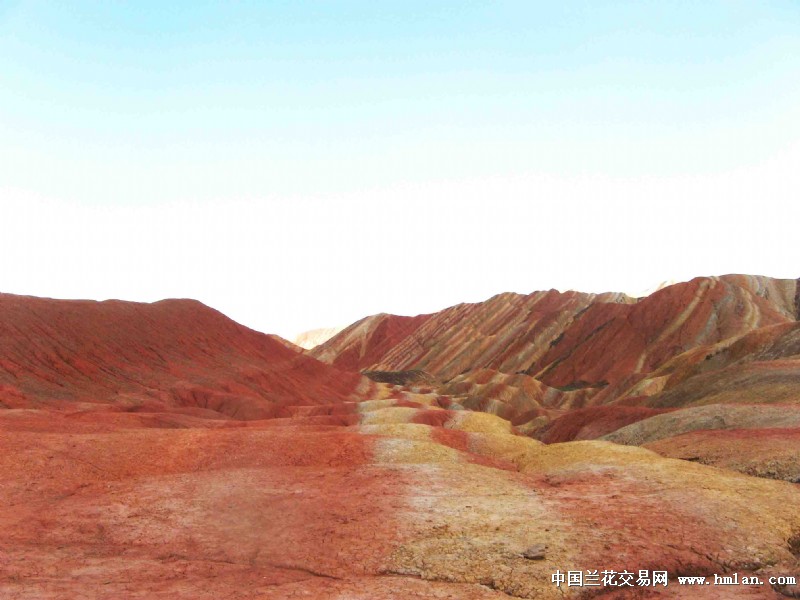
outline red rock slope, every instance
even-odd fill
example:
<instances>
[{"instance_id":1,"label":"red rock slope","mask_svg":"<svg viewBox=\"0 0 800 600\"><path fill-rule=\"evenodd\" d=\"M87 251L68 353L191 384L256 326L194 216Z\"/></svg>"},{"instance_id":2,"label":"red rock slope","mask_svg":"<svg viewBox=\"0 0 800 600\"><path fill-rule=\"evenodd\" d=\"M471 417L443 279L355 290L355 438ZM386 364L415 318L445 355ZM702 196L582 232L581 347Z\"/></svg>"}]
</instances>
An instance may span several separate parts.
<instances>
[{"instance_id":1,"label":"red rock slope","mask_svg":"<svg viewBox=\"0 0 800 600\"><path fill-rule=\"evenodd\" d=\"M414 317L399 317L391 315L378 315L361 320L311 351L312 355L327 362L345 365L350 368L391 371L421 369L447 380L465 371L480 368L488 368L510 373L526 369L546 352L550 344L576 316L595 303L612 306L618 303L629 303L635 301L622 294L588 294L550 290L526 295L504 293L480 303L458 305L433 314Z\"/></svg>"},{"instance_id":2,"label":"red rock slope","mask_svg":"<svg viewBox=\"0 0 800 600\"><path fill-rule=\"evenodd\" d=\"M528 372L553 387L609 387L597 394L594 403L630 393L630 388L672 358L695 348L714 345L724 340L732 339L759 328L794 321L796 313L795 298L797 282L793 280L773 280L761 277L725 276L697 279L665 288L630 306L592 306L566 329L562 338Z\"/></svg>"},{"instance_id":3,"label":"red rock slope","mask_svg":"<svg viewBox=\"0 0 800 600\"><path fill-rule=\"evenodd\" d=\"M388 336L370 318L355 324L316 350L317 357L334 362L345 356L351 368L389 370L423 369L430 375L442 406L487 412L508 419L523 433L548 443L599 438L631 445L643 445L667 456L685 458L761 476L797 481L800 476L800 454L795 447L800 431L794 417L800 398L800 287L797 280L779 280L755 276L731 275L699 278L664 288L637 302L622 296L548 292L523 296L504 293L480 304L462 305L419 318L404 336ZM380 323L401 318L380 315ZM763 422L768 403L771 421Z\"/></svg>"},{"instance_id":4,"label":"red rock slope","mask_svg":"<svg viewBox=\"0 0 800 600\"><path fill-rule=\"evenodd\" d=\"M460 305L410 321L384 315L359 321L310 353L332 364L344 364L351 368L388 371L422 369L445 382L458 381L459 389L467 389L474 374L484 380L487 368L502 375L526 375L536 381L514 385L541 391L529 394L528 410L543 405L558 408L602 404L628 396L650 395L661 390L665 381L652 378L653 373L676 357L699 348L707 348L763 327L793 323L797 314L797 281L753 276L728 275L720 277L705 277L667 287L638 301L616 294L591 295L577 293L539 292L526 296L502 294L482 303ZM408 323L408 328L397 324L403 335L388 335L387 322ZM517 401L517 415L525 405Z\"/></svg>"},{"instance_id":5,"label":"red rock slope","mask_svg":"<svg viewBox=\"0 0 800 600\"><path fill-rule=\"evenodd\" d=\"M286 406L362 398L376 386L356 373L343 372L296 351L274 338L245 328L216 311L192 300L167 300L151 304L116 301L64 301L0 294L0 407L16 408L78 406L106 402L121 410L167 411L244 418L261 418L281 414Z\"/></svg>"}]
</instances>

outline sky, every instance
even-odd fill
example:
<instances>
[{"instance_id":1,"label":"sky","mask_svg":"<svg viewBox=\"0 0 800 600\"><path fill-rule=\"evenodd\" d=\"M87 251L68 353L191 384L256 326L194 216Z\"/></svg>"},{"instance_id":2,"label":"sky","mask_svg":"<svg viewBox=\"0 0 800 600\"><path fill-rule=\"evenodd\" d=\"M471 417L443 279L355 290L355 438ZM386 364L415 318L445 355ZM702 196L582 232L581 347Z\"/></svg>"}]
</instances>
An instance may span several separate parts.
<instances>
[{"instance_id":1,"label":"sky","mask_svg":"<svg viewBox=\"0 0 800 600\"><path fill-rule=\"evenodd\" d=\"M664 281L735 272L799 278L800 102L800 3L789 1L390 2L52 2L0 0L0 292L53 297L151 301L171 297L194 297L250 327L290 337L311 328L344 325L373 313L419 314L509 291L527 293L542 289L640 292Z\"/></svg>"}]
</instances>

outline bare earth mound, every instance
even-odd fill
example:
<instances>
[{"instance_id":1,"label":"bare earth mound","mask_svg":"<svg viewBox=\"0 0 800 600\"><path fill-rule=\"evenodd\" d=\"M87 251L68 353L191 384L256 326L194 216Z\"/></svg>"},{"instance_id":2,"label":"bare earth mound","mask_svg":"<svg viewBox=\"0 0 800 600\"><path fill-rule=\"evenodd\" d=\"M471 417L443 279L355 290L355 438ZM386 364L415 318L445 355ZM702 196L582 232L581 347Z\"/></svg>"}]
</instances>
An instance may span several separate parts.
<instances>
[{"instance_id":1,"label":"bare earth mound","mask_svg":"<svg viewBox=\"0 0 800 600\"><path fill-rule=\"evenodd\" d=\"M643 446L665 456L679 458L730 469L752 475L800 483L800 427L790 429L748 429L697 431L652 442Z\"/></svg>"},{"instance_id":2,"label":"bare earth mound","mask_svg":"<svg viewBox=\"0 0 800 600\"><path fill-rule=\"evenodd\" d=\"M259 418L280 415L286 406L358 399L374 391L374 386L364 377L332 368L296 351L272 337L248 329L194 300L168 300L150 304L115 301L62 301L0 294L0 408L63 407L70 410L90 409L99 404L112 404L116 410L174 412L216 417Z\"/></svg>"}]
</instances>

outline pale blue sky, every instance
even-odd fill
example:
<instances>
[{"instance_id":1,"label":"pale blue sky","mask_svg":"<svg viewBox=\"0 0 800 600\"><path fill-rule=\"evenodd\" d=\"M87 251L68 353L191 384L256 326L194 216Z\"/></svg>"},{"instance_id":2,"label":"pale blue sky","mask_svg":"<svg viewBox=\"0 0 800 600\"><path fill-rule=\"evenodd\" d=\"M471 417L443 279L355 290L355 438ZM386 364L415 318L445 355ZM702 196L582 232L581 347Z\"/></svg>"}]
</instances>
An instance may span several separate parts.
<instances>
[{"instance_id":1,"label":"pale blue sky","mask_svg":"<svg viewBox=\"0 0 800 600\"><path fill-rule=\"evenodd\" d=\"M735 271L796 278L795 230L800 150L800 6L795 2L421 2L83 3L0 1L0 291L53 296L152 300L169 296L194 296L252 327L288 335L317 326L339 325L381 310L411 314L510 290L524 292L545 288L635 291L667 279Z\"/></svg>"}]
</instances>

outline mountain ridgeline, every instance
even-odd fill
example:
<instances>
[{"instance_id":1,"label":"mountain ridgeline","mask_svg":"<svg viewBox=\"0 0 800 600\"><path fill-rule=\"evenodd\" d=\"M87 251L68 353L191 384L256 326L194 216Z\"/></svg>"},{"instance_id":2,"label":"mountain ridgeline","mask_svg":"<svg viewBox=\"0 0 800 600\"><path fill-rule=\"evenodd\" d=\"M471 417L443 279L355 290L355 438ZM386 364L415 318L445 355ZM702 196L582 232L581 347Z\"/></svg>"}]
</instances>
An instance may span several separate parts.
<instances>
[{"instance_id":1,"label":"mountain ridgeline","mask_svg":"<svg viewBox=\"0 0 800 600\"><path fill-rule=\"evenodd\" d=\"M390 372L423 371L436 383L428 387L452 405L492 413L512 421L524 433L546 441L597 438L667 411L715 404L718 426L710 429L748 427L746 413L754 413L767 403L786 413L787 428L794 423L795 408L800 402L800 280L741 275L700 277L672 285L639 299L616 293L596 294L549 291L523 295L504 292L482 303L457 305L432 314L408 318L383 314L361 319L309 353L327 363L365 372ZM727 422L726 415L734 404L745 407Z\"/></svg>"},{"instance_id":2,"label":"mountain ridgeline","mask_svg":"<svg viewBox=\"0 0 800 600\"><path fill-rule=\"evenodd\" d=\"M364 371L391 371L424 370L445 384L479 373L482 380L487 370L505 377L522 375L542 384L541 389L550 391L544 405L576 407L609 403L662 392L671 380L677 382L684 369L707 357L701 353L716 354L747 335L763 329L762 336L778 335L785 329L769 330L774 326L794 326L798 309L798 281L754 276L733 275L718 277L705 277L667 287L638 300L619 293L595 294L549 291L524 295L505 293L480 303L458 305L433 314L405 317L382 314L362 319L310 351L311 356L331 364Z\"/></svg>"}]
</instances>

